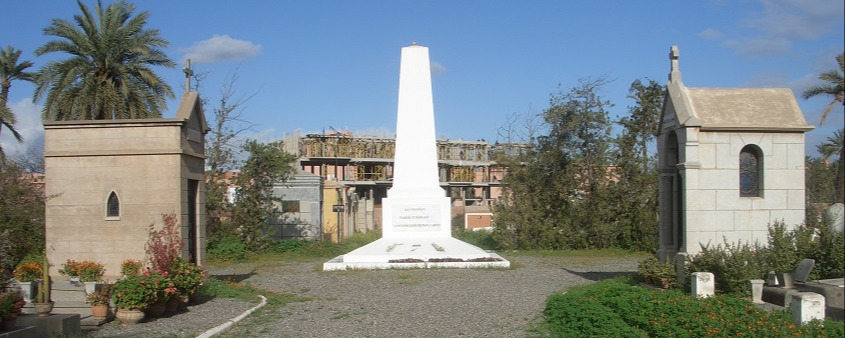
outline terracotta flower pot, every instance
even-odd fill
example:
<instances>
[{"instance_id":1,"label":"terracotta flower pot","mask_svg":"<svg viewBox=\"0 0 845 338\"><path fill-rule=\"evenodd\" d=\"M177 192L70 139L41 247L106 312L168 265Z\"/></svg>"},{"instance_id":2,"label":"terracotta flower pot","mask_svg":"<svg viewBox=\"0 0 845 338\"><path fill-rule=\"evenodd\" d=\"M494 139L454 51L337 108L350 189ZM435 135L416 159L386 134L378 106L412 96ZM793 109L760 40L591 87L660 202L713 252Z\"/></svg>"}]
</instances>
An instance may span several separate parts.
<instances>
[{"instance_id":1,"label":"terracotta flower pot","mask_svg":"<svg viewBox=\"0 0 845 338\"><path fill-rule=\"evenodd\" d=\"M103 319L107 318L109 310L109 305L105 304L100 304L102 305L93 305L91 306L92 316L96 319Z\"/></svg>"},{"instance_id":2,"label":"terracotta flower pot","mask_svg":"<svg viewBox=\"0 0 845 338\"><path fill-rule=\"evenodd\" d=\"M166 311L169 313L174 313L178 311L180 305L180 301L178 296L176 295L172 295L168 300L166 304Z\"/></svg>"},{"instance_id":3,"label":"terracotta flower pot","mask_svg":"<svg viewBox=\"0 0 845 338\"><path fill-rule=\"evenodd\" d=\"M143 311L137 310L122 309L118 309L115 314L115 318L119 320L122 325L132 325L136 324L142 320L145 315Z\"/></svg>"}]
</instances>

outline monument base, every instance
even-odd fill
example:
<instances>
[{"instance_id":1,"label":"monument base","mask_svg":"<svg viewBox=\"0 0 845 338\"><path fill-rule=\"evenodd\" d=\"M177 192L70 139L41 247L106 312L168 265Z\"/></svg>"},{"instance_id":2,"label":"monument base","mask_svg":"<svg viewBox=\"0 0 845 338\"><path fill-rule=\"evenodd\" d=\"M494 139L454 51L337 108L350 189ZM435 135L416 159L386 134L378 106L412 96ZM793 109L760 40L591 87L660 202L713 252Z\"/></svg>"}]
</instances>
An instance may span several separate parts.
<instances>
[{"instance_id":1,"label":"monument base","mask_svg":"<svg viewBox=\"0 0 845 338\"><path fill-rule=\"evenodd\" d=\"M509 268L511 263L495 253L486 251L475 246L451 237L445 237L415 238L392 237L380 239L344 255L339 256L323 264L323 271L354 270L403 269L426 268Z\"/></svg>"}]
</instances>

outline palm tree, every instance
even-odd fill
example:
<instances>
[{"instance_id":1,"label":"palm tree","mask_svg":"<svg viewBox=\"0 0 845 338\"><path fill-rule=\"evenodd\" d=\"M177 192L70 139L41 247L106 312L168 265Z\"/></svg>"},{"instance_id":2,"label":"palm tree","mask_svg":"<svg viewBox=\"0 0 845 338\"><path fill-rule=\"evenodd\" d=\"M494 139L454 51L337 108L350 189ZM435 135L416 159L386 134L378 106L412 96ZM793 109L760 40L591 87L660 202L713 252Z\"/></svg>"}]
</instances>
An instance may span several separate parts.
<instances>
[{"instance_id":1,"label":"palm tree","mask_svg":"<svg viewBox=\"0 0 845 338\"><path fill-rule=\"evenodd\" d=\"M99 0L93 14L82 2L77 0L82 15L74 15L74 23L61 19L54 19L44 31L45 35L55 36L61 39L50 41L36 50L36 56L54 52L63 52L69 54L69 58L48 63L40 70L36 80L35 101L47 95L42 114L45 120L69 120L161 117L161 110L166 109L166 99L175 97L171 88L149 66L175 67L175 63L168 58L161 49L168 45L167 41L159 37L158 29L144 29L149 13L145 11L133 17L134 6L124 1L109 4L104 10Z\"/></svg>"},{"instance_id":2,"label":"palm tree","mask_svg":"<svg viewBox=\"0 0 845 338\"><path fill-rule=\"evenodd\" d=\"M839 66L839 70L834 69L821 74L818 78L831 84L817 85L813 86L804 91L803 95L804 99L808 99L812 97L824 94L831 95L835 98L822 112L819 126L821 126L827 115L836 103L841 101L844 106L843 96L845 98L845 77L843 77L843 73L845 73L845 53L837 56L836 60Z\"/></svg>"},{"instance_id":3,"label":"palm tree","mask_svg":"<svg viewBox=\"0 0 845 338\"><path fill-rule=\"evenodd\" d=\"M835 168L836 170L834 194L835 200L842 203L845 195L845 170L845 147L843 147L845 140L843 133L843 129L840 129L835 131L833 137L827 137L826 141L818 145L817 149L823 156L824 161L827 162L829 158L835 155L839 157Z\"/></svg>"},{"instance_id":4,"label":"palm tree","mask_svg":"<svg viewBox=\"0 0 845 338\"><path fill-rule=\"evenodd\" d=\"M21 80L32 81L34 74L24 71L28 68L33 66L33 62L25 61L18 62L21 52L20 50L16 50L11 46L7 46L6 50L0 49L0 133L4 126L9 129L18 142L23 142L23 137L14 127L16 120L14 113L7 107L8 95L13 80ZM0 144L0 158L6 158L1 145Z\"/></svg>"}]
</instances>

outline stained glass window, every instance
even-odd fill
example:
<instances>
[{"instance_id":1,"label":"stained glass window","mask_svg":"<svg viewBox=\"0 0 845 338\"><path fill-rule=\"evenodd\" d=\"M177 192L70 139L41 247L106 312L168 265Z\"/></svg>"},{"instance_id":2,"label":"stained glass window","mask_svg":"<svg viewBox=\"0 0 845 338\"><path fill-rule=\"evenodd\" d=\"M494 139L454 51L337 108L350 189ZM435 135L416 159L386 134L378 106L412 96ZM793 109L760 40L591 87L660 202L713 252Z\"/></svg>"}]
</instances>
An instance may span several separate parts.
<instances>
[{"instance_id":1,"label":"stained glass window","mask_svg":"<svg viewBox=\"0 0 845 338\"><path fill-rule=\"evenodd\" d=\"M120 209L119 200L115 192L112 191L109 196L107 202L107 217L119 217L120 213Z\"/></svg>"},{"instance_id":2,"label":"stained glass window","mask_svg":"<svg viewBox=\"0 0 845 338\"><path fill-rule=\"evenodd\" d=\"M759 151L755 146L744 146L740 153L739 174L740 196L743 197L761 197L762 177L762 159Z\"/></svg>"}]
</instances>

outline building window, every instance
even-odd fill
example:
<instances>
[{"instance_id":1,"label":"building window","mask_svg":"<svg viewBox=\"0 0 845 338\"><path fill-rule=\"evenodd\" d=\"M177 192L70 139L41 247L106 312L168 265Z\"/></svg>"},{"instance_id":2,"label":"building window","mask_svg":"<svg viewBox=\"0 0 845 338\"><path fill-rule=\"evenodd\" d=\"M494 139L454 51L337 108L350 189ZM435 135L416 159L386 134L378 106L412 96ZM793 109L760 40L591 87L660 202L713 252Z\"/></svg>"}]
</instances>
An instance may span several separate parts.
<instances>
[{"instance_id":1,"label":"building window","mask_svg":"<svg viewBox=\"0 0 845 338\"><path fill-rule=\"evenodd\" d=\"M106 211L106 217L114 219L115 218L119 218L120 214L120 203L118 197L113 190L109 195L107 200Z\"/></svg>"},{"instance_id":2,"label":"building window","mask_svg":"<svg viewBox=\"0 0 845 338\"><path fill-rule=\"evenodd\" d=\"M740 153L739 174L740 197L761 197L763 184L763 160L761 151L756 145L748 145L743 147Z\"/></svg>"}]
</instances>

